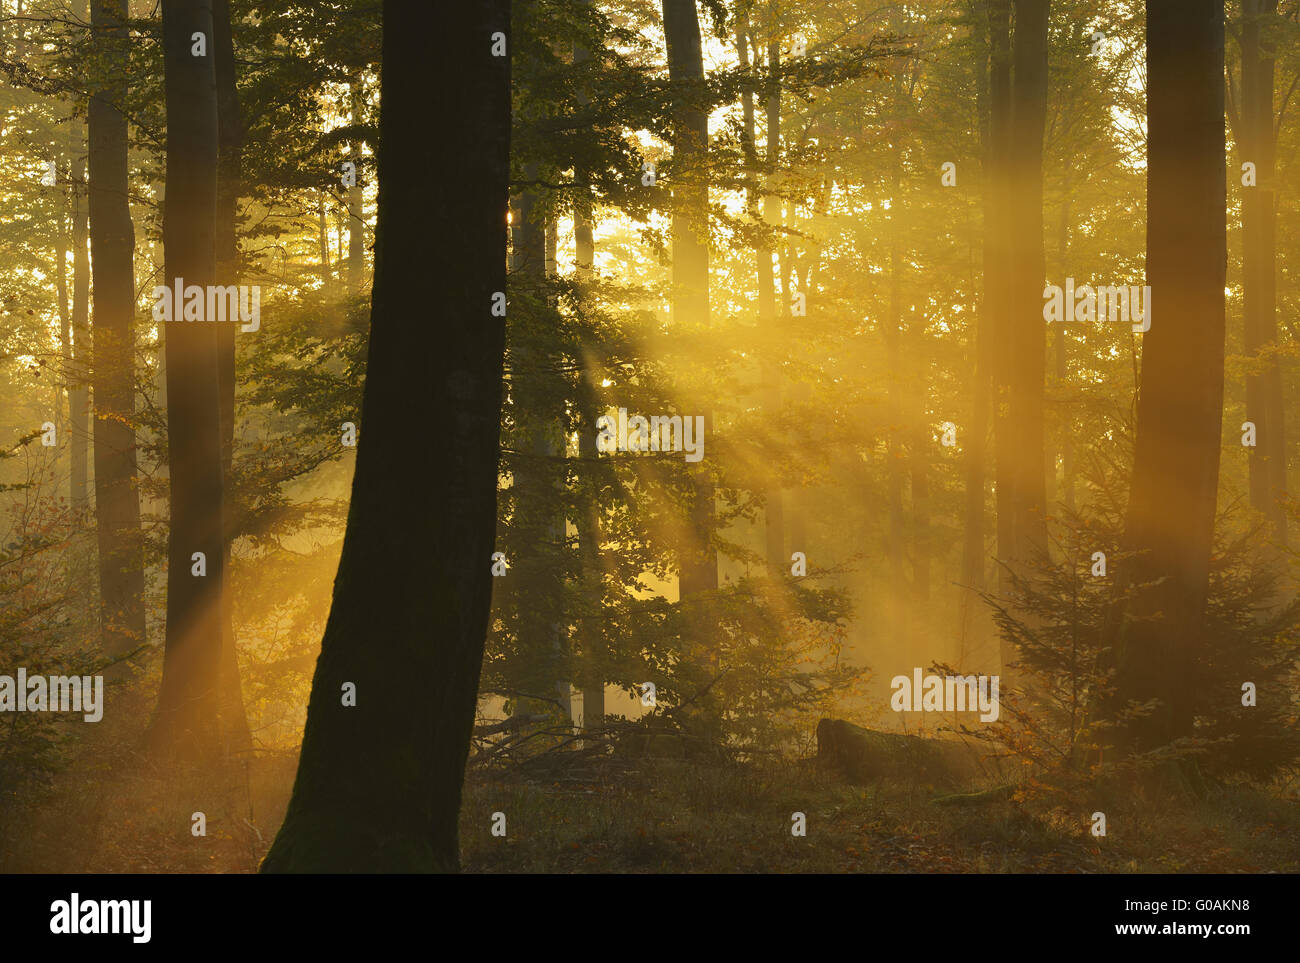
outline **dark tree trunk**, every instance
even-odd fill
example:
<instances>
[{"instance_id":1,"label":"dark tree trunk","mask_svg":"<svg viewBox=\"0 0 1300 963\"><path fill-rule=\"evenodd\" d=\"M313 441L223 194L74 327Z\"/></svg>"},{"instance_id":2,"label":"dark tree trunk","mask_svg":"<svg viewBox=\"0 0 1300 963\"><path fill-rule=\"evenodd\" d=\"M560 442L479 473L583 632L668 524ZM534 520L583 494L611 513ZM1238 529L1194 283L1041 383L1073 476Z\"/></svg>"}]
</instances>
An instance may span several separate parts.
<instances>
[{"instance_id":1,"label":"dark tree trunk","mask_svg":"<svg viewBox=\"0 0 1300 963\"><path fill-rule=\"evenodd\" d=\"M127 118L120 108L126 94L125 83L115 80L93 92L88 105L90 240L94 255L94 444L102 645L106 653L118 656L145 642L144 559L138 488L135 430L134 321L136 302L133 262L135 240L129 207ZM94 45L105 53L105 63L120 65L110 76L123 77L129 49L127 0L92 0L90 7Z\"/></svg>"},{"instance_id":2,"label":"dark tree trunk","mask_svg":"<svg viewBox=\"0 0 1300 963\"><path fill-rule=\"evenodd\" d=\"M1012 463L1012 543L1009 555L1000 547L1000 554L1022 570L1047 552L1044 417L1044 383L1046 368L1046 332L1042 314L1042 294L1045 272L1042 202L1042 161L1048 74L1048 0L1015 0L1015 30L1012 57L1011 122L1009 147L1011 288L1007 314L1009 365L1009 428L1014 450L1006 452Z\"/></svg>"},{"instance_id":3,"label":"dark tree trunk","mask_svg":"<svg viewBox=\"0 0 1300 963\"><path fill-rule=\"evenodd\" d=\"M356 167L356 179L354 184L347 189L347 198L349 223L347 268L349 288L354 295L362 292L364 281L365 249L365 234L363 182L361 176L361 161L360 138L353 140L350 157ZM350 120L353 125L360 124L361 91L359 77L351 86Z\"/></svg>"},{"instance_id":4,"label":"dark tree trunk","mask_svg":"<svg viewBox=\"0 0 1300 963\"><path fill-rule=\"evenodd\" d=\"M767 49L769 72L767 80L765 102L767 150L762 172L756 147L755 109L752 92L742 93L743 124L741 138L746 171L746 202L750 217L759 219L760 196L763 228L770 228L780 217L779 199L772 195L763 195L759 178L764 172L770 178L779 162L781 129L780 45L772 42ZM770 333L770 342L760 372L763 409L768 425L774 425L780 413L781 397L779 370L773 358L779 353L778 344L781 314L778 310L772 247L764 238L755 247L759 326ZM765 492L765 557L770 573L778 577L786 573L784 496L780 486L774 478L767 484ZM750 28L747 10L737 14L736 43L740 66L746 70L750 65ZM756 49L755 63L760 56Z\"/></svg>"},{"instance_id":5,"label":"dark tree trunk","mask_svg":"<svg viewBox=\"0 0 1300 963\"><path fill-rule=\"evenodd\" d=\"M68 397L70 415L71 403L71 393L75 386L76 378L68 298L67 269L66 265L69 242L69 229L66 191L60 190L57 203L57 228L54 238L54 251L56 314L59 320L61 356L65 391ZM64 431L65 422L60 414L58 420L60 432ZM52 157L58 171L58 157L56 152ZM71 500L73 489L70 479L69 496Z\"/></svg>"},{"instance_id":6,"label":"dark tree trunk","mask_svg":"<svg viewBox=\"0 0 1300 963\"><path fill-rule=\"evenodd\" d=\"M975 631L974 618L980 593L985 589L985 488L990 405L990 372L993 322L991 296L994 246L990 240L990 220L996 220L996 198L993 191L994 177L990 120L990 31L986 10L977 2L971 8L977 82L977 109L982 175L982 212L985 237L982 244L983 276L983 299L978 312L972 312L971 350L972 362L972 423L966 439L964 526L959 652L963 659L972 651Z\"/></svg>"},{"instance_id":7,"label":"dark tree trunk","mask_svg":"<svg viewBox=\"0 0 1300 963\"><path fill-rule=\"evenodd\" d=\"M771 573L779 577L788 570L785 542L784 496L778 478L769 479L765 496L765 553ZM766 103L766 168L769 177L774 175L779 162L781 129L780 44L773 42L768 45L768 76ZM772 249L764 244L757 250L760 323L769 330L769 353L778 352L782 311L778 310ZM769 425L775 425L780 416L781 396L779 369L770 355L761 372L765 418ZM772 226L780 219L780 201L775 195L766 194L763 201L763 219L767 228Z\"/></svg>"},{"instance_id":8,"label":"dark tree trunk","mask_svg":"<svg viewBox=\"0 0 1300 963\"><path fill-rule=\"evenodd\" d=\"M207 756L218 752L219 686L222 645L221 595L224 580L223 453L217 323L172 320L166 334L170 508L165 657L155 734L174 748ZM167 121L166 195L164 209L164 284L206 287L215 282L218 134L218 112L213 51L212 0L164 0L162 9ZM206 56L192 55L195 32L207 39ZM196 575L195 553L202 553L206 574ZM180 305L174 305L174 318L181 318Z\"/></svg>"},{"instance_id":9,"label":"dark tree trunk","mask_svg":"<svg viewBox=\"0 0 1300 963\"><path fill-rule=\"evenodd\" d=\"M490 314L493 292L504 291L510 114L509 59L489 56L492 33L509 33L509 5L505 0L440 7L389 0L384 6L375 277L362 433L342 556L313 685L296 784L285 821L261 868L265 872L360 872L455 871L458 867L458 815L490 608L504 355L504 321ZM412 422L444 425L437 445L411 444ZM440 265L439 295L430 299L429 263ZM342 706L343 684L355 684L356 707ZM428 56L428 37L446 43L441 56Z\"/></svg>"},{"instance_id":10,"label":"dark tree trunk","mask_svg":"<svg viewBox=\"0 0 1300 963\"><path fill-rule=\"evenodd\" d=\"M985 226L985 313L991 343L990 358L991 396L994 424L996 540L998 560L1009 561L1014 553L1014 504L1016 453L1011 406L1012 355L1009 351L1011 279L1010 221L1011 47L1010 38L1011 0L988 0L990 37L987 193L984 202ZM1004 640L1001 653L1003 670L1016 656ZM998 567L999 586L1004 595L1009 587L1005 567Z\"/></svg>"},{"instance_id":11,"label":"dark tree trunk","mask_svg":"<svg viewBox=\"0 0 1300 963\"><path fill-rule=\"evenodd\" d=\"M1154 305L1150 330L1144 336L1134 469L1126 529L1127 548L1136 553L1127 583L1144 586L1125 614L1117 640L1117 695L1120 700L1161 700L1156 712L1133 723L1119 741L1131 749L1148 749L1191 731L1192 668L1202 643L1219 469L1224 371L1226 228L1224 102L1224 0L1147 0L1148 117L1148 277Z\"/></svg>"},{"instance_id":12,"label":"dark tree trunk","mask_svg":"<svg viewBox=\"0 0 1300 963\"><path fill-rule=\"evenodd\" d=\"M1246 417L1256 425L1257 447L1252 451L1249 464L1249 488L1251 505L1271 524L1273 538L1285 546L1286 518L1281 495L1286 491L1286 455L1282 382L1277 356L1275 216L1276 212L1275 169L1276 142L1273 125L1274 53L1267 29L1277 13L1277 0L1242 0L1241 41L1241 100L1239 141L1242 160L1256 164L1256 187L1242 187L1243 276L1244 288L1244 343L1247 356L1261 359L1246 378Z\"/></svg>"},{"instance_id":13,"label":"dark tree trunk","mask_svg":"<svg viewBox=\"0 0 1300 963\"><path fill-rule=\"evenodd\" d=\"M915 610L924 618L931 590L931 517L930 453L933 442L929 427L929 397L928 388L930 381L924 333L920 320L913 316L908 341L914 363L923 365L922 373L910 386L908 408L911 422L908 454L911 496L911 535L912 599L919 604Z\"/></svg>"},{"instance_id":14,"label":"dark tree trunk","mask_svg":"<svg viewBox=\"0 0 1300 963\"><path fill-rule=\"evenodd\" d=\"M888 621L888 632L912 658L911 607L907 603L906 550L906 516L904 502L906 471L901 341L903 324L902 291L903 252L900 222L902 215L902 149L897 146L891 158L892 178L889 223L889 298L883 333L889 378L888 399L890 416L887 443L887 485L888 527L885 542L888 563L890 594L885 610Z\"/></svg>"},{"instance_id":15,"label":"dark tree trunk","mask_svg":"<svg viewBox=\"0 0 1300 963\"><path fill-rule=\"evenodd\" d=\"M1074 424L1071 405L1066 390L1069 376L1068 355L1068 340L1065 334L1066 324L1056 325L1054 336L1055 384L1059 412L1059 433L1062 467L1062 487L1059 500L1070 510L1075 509ZM1071 178L1068 173L1064 179L1058 238L1058 275L1063 278L1067 276L1069 269L1068 261L1069 231L1071 212ZM1050 470L1049 478L1054 477L1055 459L1053 455L1049 460Z\"/></svg>"},{"instance_id":16,"label":"dark tree trunk","mask_svg":"<svg viewBox=\"0 0 1300 963\"><path fill-rule=\"evenodd\" d=\"M579 622L579 637L584 657L583 676L583 726L589 728L603 727L605 719L605 665L600 613L603 578L600 556L601 534L596 499L588 499L585 511L576 519L579 556L579 569L583 607ZM599 367L601 360L595 347L586 346L582 360L577 392L577 404L579 415L579 458L584 470L594 471L597 463L596 439L597 435ZM594 240L593 215L585 195L575 206L574 219L575 253L575 277L580 283L591 282L594 268ZM572 52L575 65L591 61L590 51L576 43ZM575 180L581 183L586 172L575 171Z\"/></svg>"},{"instance_id":17,"label":"dark tree trunk","mask_svg":"<svg viewBox=\"0 0 1300 963\"><path fill-rule=\"evenodd\" d=\"M88 200L83 200L87 194L87 158L81 155L74 161L72 172L73 205L72 220L73 266L72 328L74 385L70 392L71 504L76 512L85 512L88 507L89 388L87 382L86 364L90 361L89 304L91 273L88 252Z\"/></svg>"},{"instance_id":18,"label":"dark tree trunk","mask_svg":"<svg viewBox=\"0 0 1300 963\"><path fill-rule=\"evenodd\" d=\"M698 13L695 0L662 0L670 81L674 84L673 168L674 172L672 227L672 323L685 329L707 327L709 319L709 257L706 239L708 230L707 187L708 113L697 103L704 76ZM711 542L715 513L715 487L711 473L700 466L691 470L694 488L686 543L682 546L679 567L679 597L684 600L718 589L717 553ZM706 438L712 432L712 412L703 413Z\"/></svg>"},{"instance_id":19,"label":"dark tree trunk","mask_svg":"<svg viewBox=\"0 0 1300 963\"><path fill-rule=\"evenodd\" d=\"M517 611L518 645L511 672L512 687L517 691L569 705L569 683L562 637L564 515L560 506L564 448L563 427L565 386L559 382L557 357L548 354L539 338L555 329L558 319L545 289L547 269L547 226L540 218L535 190L526 190L520 195L512 228L511 302L515 307L508 327L511 365L511 409L516 430L514 437L517 448L511 461L512 541L527 550L515 552L512 576L519 604ZM546 710L535 700L515 699L514 713L526 715ZM535 182L540 174L536 164L527 164L524 171L524 181Z\"/></svg>"},{"instance_id":20,"label":"dark tree trunk","mask_svg":"<svg viewBox=\"0 0 1300 963\"><path fill-rule=\"evenodd\" d=\"M235 324L225 324L218 327L218 355L221 401L223 486L226 493L223 516L222 648L220 671L220 693L221 728L225 751L232 753L247 751L252 745L242 694L233 624L232 597L229 582L231 571L231 544L236 533L233 515L239 501L234 496L233 458L236 381ZM239 247L236 220L241 181L242 119L236 84L233 33L229 0L213 0L214 39L213 44L218 111L218 164L215 265L219 285L237 285L240 280Z\"/></svg>"},{"instance_id":21,"label":"dark tree trunk","mask_svg":"<svg viewBox=\"0 0 1300 963\"><path fill-rule=\"evenodd\" d=\"M332 279L331 259L330 255L328 225L325 203L323 197L318 204L318 253L320 261L320 268L323 286L326 291L330 288Z\"/></svg>"}]
</instances>

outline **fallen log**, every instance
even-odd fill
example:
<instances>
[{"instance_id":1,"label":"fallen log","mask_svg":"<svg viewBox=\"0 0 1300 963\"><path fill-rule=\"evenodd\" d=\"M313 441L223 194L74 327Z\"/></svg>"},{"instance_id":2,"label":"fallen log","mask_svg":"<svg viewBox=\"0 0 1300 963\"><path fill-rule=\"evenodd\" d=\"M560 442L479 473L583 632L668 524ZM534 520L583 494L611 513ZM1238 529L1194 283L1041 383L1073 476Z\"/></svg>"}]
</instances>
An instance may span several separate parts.
<instances>
[{"instance_id":1,"label":"fallen log","mask_svg":"<svg viewBox=\"0 0 1300 963\"><path fill-rule=\"evenodd\" d=\"M842 720L823 718L817 725L818 760L838 770L851 782L861 783L884 779L904 780L934 785L955 786L971 782L982 775L981 759L972 748L961 742L867 729Z\"/></svg>"}]
</instances>

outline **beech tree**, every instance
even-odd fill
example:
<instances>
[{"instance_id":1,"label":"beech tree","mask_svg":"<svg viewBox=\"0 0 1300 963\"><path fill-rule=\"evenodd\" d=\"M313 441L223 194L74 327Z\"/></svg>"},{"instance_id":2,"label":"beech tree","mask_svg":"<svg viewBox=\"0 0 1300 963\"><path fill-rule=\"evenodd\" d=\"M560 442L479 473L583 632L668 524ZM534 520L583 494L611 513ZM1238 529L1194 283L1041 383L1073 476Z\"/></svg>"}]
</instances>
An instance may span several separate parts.
<instances>
[{"instance_id":1,"label":"beech tree","mask_svg":"<svg viewBox=\"0 0 1300 963\"><path fill-rule=\"evenodd\" d=\"M505 0L440 8L391 0L384 5L375 273L363 415L348 521L330 612L314 677L297 778L285 820L261 868L265 872L355 872L454 871L459 866L457 817L477 695L493 581L490 567L495 535L505 321L492 306L505 287L510 121L510 66L509 53L510 4ZM410 436L413 422L445 425L436 446ZM429 506L413 515L393 509L406 503ZM442 55L429 57L427 43L441 37ZM432 284L429 260L439 266Z\"/></svg>"},{"instance_id":2,"label":"beech tree","mask_svg":"<svg viewBox=\"0 0 1300 963\"><path fill-rule=\"evenodd\" d=\"M670 82L673 88L672 286L672 315L675 325L706 328L709 318L708 186L707 175L708 113L701 101L704 76L699 19L696 0L663 0L662 6ZM704 468L693 472L693 498L687 535L681 550L679 595L684 600L718 588L717 551L709 545L709 535L713 527L715 494L713 481ZM712 430L712 417L705 415L705 434Z\"/></svg>"},{"instance_id":3,"label":"beech tree","mask_svg":"<svg viewBox=\"0 0 1300 963\"><path fill-rule=\"evenodd\" d=\"M1250 503L1270 523L1274 538L1286 545L1286 518L1282 498L1287 488L1285 431L1282 377L1277 355L1276 278L1276 143L1274 99L1275 39L1277 0L1242 0L1239 24L1240 63L1239 103L1231 113L1240 162L1252 165L1253 175L1242 174L1249 184L1241 183L1242 261L1244 307L1244 348L1255 364L1246 380L1246 418L1256 427L1256 446L1251 455L1249 470Z\"/></svg>"},{"instance_id":4,"label":"beech tree","mask_svg":"<svg viewBox=\"0 0 1300 963\"><path fill-rule=\"evenodd\" d=\"M133 259L135 239L128 198L128 123L125 113L128 3L124 0L92 0L90 7L92 36L107 79L95 87L88 104L90 245L93 254L94 392L94 455L101 617L103 646L108 655L121 655L145 642L144 557L138 488L135 428L134 338L135 289Z\"/></svg>"},{"instance_id":5,"label":"beech tree","mask_svg":"<svg viewBox=\"0 0 1300 963\"><path fill-rule=\"evenodd\" d=\"M1116 641L1117 695L1128 701L1159 700L1153 712L1134 720L1119 739L1128 749L1149 749L1191 732L1196 664L1205 642L1205 617L1219 473L1224 379L1226 243L1226 183L1224 85L1224 0L1147 0L1148 154L1147 274L1152 293L1151 328L1144 334L1134 467L1125 534L1128 549L1136 554L1127 581L1137 592L1123 616Z\"/></svg>"},{"instance_id":6,"label":"beech tree","mask_svg":"<svg viewBox=\"0 0 1300 963\"><path fill-rule=\"evenodd\" d=\"M217 322L180 323L182 305L176 302L165 338L170 505L165 656L155 731L158 741L203 754L217 751L219 709L218 694L222 640L221 599L224 579L223 468ZM215 282L218 122L211 0L167 0L162 7L167 122L166 189L163 219L164 285L206 288Z\"/></svg>"}]
</instances>

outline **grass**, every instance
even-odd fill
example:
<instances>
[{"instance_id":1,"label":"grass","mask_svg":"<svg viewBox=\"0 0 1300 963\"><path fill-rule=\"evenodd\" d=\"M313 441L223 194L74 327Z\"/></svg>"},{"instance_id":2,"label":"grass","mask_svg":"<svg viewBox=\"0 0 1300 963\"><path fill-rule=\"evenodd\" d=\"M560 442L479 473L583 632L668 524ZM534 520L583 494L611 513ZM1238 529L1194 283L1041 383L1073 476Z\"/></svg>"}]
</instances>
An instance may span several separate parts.
<instances>
[{"instance_id":1,"label":"grass","mask_svg":"<svg viewBox=\"0 0 1300 963\"><path fill-rule=\"evenodd\" d=\"M924 785L885 783L853 787L808 761L753 766L645 756L578 780L540 781L512 773L472 773L465 787L461 824L463 867L473 873L654 873L658 872L905 873L1117 873L1300 872L1300 806L1278 787L1218 785L1199 800L1114 799L1106 805L1107 837L1091 836L1091 805L994 798L965 805L934 805L941 791ZM48 787L7 797L0 808L0 872L106 872L253 873L275 834L290 793L296 761L292 753L269 754L220 775L157 769L136 749L143 727L138 732L95 728ZM206 816L207 836L192 836L192 814L201 810ZM807 836L792 836L792 813L805 813ZM490 833L496 811L506 814L506 836Z\"/></svg>"}]
</instances>

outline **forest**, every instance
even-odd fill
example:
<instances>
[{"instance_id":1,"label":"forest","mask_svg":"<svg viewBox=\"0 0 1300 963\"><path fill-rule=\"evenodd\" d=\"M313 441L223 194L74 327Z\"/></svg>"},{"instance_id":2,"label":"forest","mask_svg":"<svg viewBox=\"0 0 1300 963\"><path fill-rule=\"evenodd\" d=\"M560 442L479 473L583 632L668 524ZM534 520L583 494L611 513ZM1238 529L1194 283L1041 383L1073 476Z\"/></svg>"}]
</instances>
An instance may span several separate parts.
<instances>
[{"instance_id":1,"label":"forest","mask_svg":"<svg viewBox=\"0 0 1300 963\"><path fill-rule=\"evenodd\" d=\"M1300 873L1300 500L1289 493L1300 450L1300 229L1300 0L351 0L0 0L0 873Z\"/></svg>"}]
</instances>

